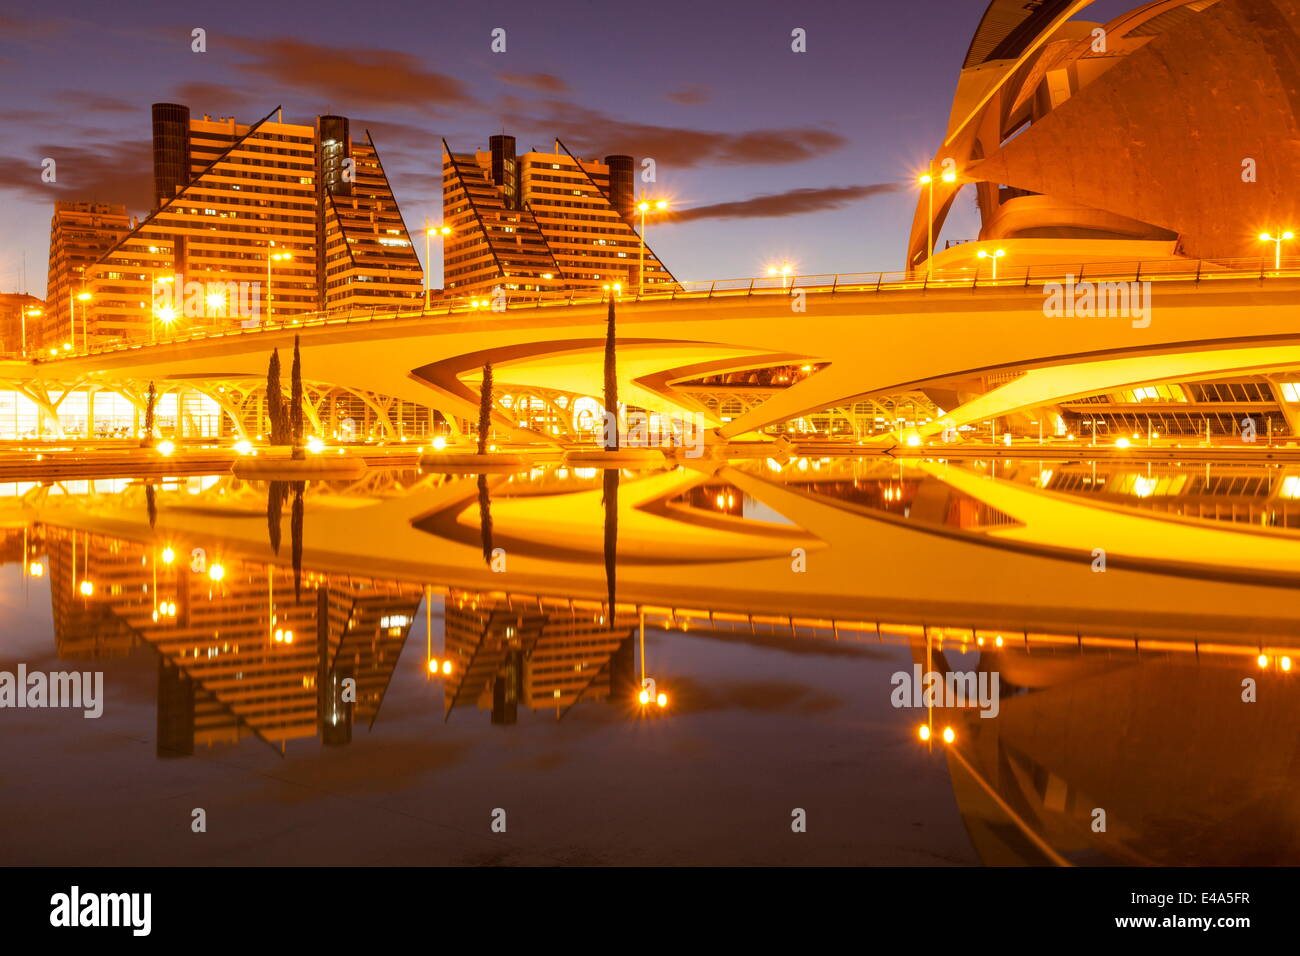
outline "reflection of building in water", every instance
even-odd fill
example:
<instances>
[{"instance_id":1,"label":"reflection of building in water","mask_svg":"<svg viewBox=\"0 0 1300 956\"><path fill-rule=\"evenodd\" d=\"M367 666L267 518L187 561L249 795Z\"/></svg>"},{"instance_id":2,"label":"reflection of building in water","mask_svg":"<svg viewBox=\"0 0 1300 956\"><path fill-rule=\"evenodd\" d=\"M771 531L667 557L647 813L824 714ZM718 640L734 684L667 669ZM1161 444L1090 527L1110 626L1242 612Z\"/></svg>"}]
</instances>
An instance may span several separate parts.
<instances>
[{"instance_id":1,"label":"reflection of building in water","mask_svg":"<svg viewBox=\"0 0 1300 956\"><path fill-rule=\"evenodd\" d=\"M1231 662L1219 657L1126 653L1120 649L1084 654L1077 649L985 650L977 666L1001 674L1000 712L996 718L981 718L974 710L935 712L934 721L957 727L957 745L946 752L956 798L974 845L985 864L1043 864L1055 853L1073 863L1185 865L1277 865L1300 859L1300 818L1293 795L1297 736L1292 716L1297 700L1295 683L1273 657L1262 667L1250 656ZM1257 680L1257 703L1242 702L1242 679ZM932 653L933 668L942 672L950 666L941 652ZM1097 810L1104 810L1105 830L1093 829Z\"/></svg>"},{"instance_id":2,"label":"reflection of building in water","mask_svg":"<svg viewBox=\"0 0 1300 956\"><path fill-rule=\"evenodd\" d=\"M302 603L294 600L292 571L275 565L206 555L204 564L162 542L152 545L46 526L42 531L48 558L56 642L61 657L93 657L126 652L142 640L159 652L159 751L170 754L191 753L195 743L233 742L249 732L270 743L320 734L326 743L347 743L354 719L374 719L420 602L419 586L344 576L304 574ZM344 679L356 679L355 705L342 702Z\"/></svg>"},{"instance_id":3,"label":"reflection of building in water","mask_svg":"<svg viewBox=\"0 0 1300 956\"><path fill-rule=\"evenodd\" d=\"M445 648L454 668L445 685L446 716L456 707L472 703L491 711L493 723L515 724L520 702L534 711L553 707L561 718L578 700L632 699L635 690L634 649L635 618L621 613L610 627L603 604L454 591L446 599Z\"/></svg>"}]
</instances>

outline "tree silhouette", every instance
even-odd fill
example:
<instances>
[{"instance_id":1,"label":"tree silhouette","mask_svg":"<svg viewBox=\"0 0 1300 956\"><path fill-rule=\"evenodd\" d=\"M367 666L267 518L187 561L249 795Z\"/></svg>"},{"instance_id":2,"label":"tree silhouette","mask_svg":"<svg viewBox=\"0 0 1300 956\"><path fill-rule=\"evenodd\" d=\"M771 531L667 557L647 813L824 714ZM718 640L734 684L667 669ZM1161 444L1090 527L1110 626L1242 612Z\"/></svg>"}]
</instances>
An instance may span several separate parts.
<instances>
[{"instance_id":1,"label":"tree silhouette","mask_svg":"<svg viewBox=\"0 0 1300 956\"><path fill-rule=\"evenodd\" d=\"M299 341L299 336L295 335L293 359L291 373L291 403L289 411L289 436L292 447L292 457L299 460L306 456L303 446L303 395Z\"/></svg>"},{"instance_id":2,"label":"tree silhouette","mask_svg":"<svg viewBox=\"0 0 1300 956\"><path fill-rule=\"evenodd\" d=\"M491 413L493 402L493 392L494 386L492 366L490 362L484 365L480 394L477 451L480 456L486 454L488 449L488 440L491 428Z\"/></svg>"},{"instance_id":3,"label":"tree silhouette","mask_svg":"<svg viewBox=\"0 0 1300 956\"><path fill-rule=\"evenodd\" d=\"M140 441L140 446L145 448L152 447L154 443L155 413L157 397L156 385L151 380L147 395L144 428L144 434Z\"/></svg>"},{"instance_id":4,"label":"tree silhouette","mask_svg":"<svg viewBox=\"0 0 1300 956\"><path fill-rule=\"evenodd\" d=\"M618 423L618 396L616 366L615 338L616 318L615 292L611 288L608 304L607 332L604 357L604 401L606 414L605 445L606 450L617 450L619 446Z\"/></svg>"},{"instance_id":5,"label":"tree silhouette","mask_svg":"<svg viewBox=\"0 0 1300 956\"><path fill-rule=\"evenodd\" d=\"M270 425L272 446L286 444L285 412L280 377L280 364L278 349L274 349L268 367L266 396L267 404L267 414Z\"/></svg>"}]
</instances>

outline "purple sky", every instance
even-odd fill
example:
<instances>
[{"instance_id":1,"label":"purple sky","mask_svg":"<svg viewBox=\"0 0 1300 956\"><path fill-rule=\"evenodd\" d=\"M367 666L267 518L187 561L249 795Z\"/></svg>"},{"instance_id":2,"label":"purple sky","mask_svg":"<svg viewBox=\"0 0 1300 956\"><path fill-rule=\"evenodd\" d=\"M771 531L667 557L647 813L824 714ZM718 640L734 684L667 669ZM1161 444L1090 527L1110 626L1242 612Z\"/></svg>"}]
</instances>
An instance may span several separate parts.
<instances>
[{"instance_id":1,"label":"purple sky","mask_svg":"<svg viewBox=\"0 0 1300 956\"><path fill-rule=\"evenodd\" d=\"M580 156L625 152L657 161L657 193L670 197L682 214L674 221L651 225L648 239L679 279L759 275L770 262L788 259L804 274L900 269L914 197L911 181L943 133L959 68L985 0L806 0L800 3L751 0L598 5L577 0L484 3L478 0L367 3L320 0L310 6L229 0L215 6L189 2L104 4L103 0L10 1L0 17L0 160L0 291L21 291L25 289L43 295L52 202L59 198L126 202L133 213L146 213L151 181L150 103L182 101L196 114L229 115L249 123L282 103L287 121L310 122L319 112L341 112L372 132L411 230L440 215L439 136L467 151L503 128L527 147L549 148L557 134ZM945 237L974 238L979 226L969 198L950 217ZM1101 0L1087 15L1101 21L1133 5L1126 0ZM48 155L58 161L58 183L41 183L39 162ZM507 52L490 52L490 32L498 26L507 30ZM207 53L191 53L190 31L207 30ZM794 27L807 30L807 53L790 52Z\"/></svg>"}]
</instances>

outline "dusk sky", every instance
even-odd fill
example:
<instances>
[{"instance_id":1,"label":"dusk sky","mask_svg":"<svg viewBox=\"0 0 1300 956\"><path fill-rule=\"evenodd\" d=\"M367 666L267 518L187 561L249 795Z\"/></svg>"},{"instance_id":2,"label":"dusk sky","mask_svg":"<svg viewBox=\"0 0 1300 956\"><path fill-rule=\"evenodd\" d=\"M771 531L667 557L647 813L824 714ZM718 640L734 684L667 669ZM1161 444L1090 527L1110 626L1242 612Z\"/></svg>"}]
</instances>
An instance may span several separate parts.
<instances>
[{"instance_id":1,"label":"dusk sky","mask_svg":"<svg viewBox=\"0 0 1300 956\"><path fill-rule=\"evenodd\" d=\"M0 115L4 123L0 188L0 291L21 291L25 290L44 295L51 203L60 198L122 202L141 217L148 211L151 177L150 103L170 100L188 105L194 114L231 115L248 124L282 104L286 121L310 123L319 112L342 113L371 131L411 231L440 218L440 136L463 152L485 146L489 135L503 130L518 137L520 149L550 149L556 136L584 158L622 152L656 159L658 176L650 195L669 197L678 211L673 220L651 224L647 239L679 279L707 279L759 275L769 263L788 260L803 274L901 269L915 192L912 180L942 136L962 58L986 5L985 0L907 0L903 2L663 2L601 5L573 0L538 2L392 2L302 6L229 0L215 8L194 3L10 2L0 16ZM965 196L945 227L944 237L975 238L979 224L972 200ZM1103 0L1087 13L1101 22L1133 4ZM207 53L191 53L191 30L207 30ZM41 182L43 157L56 158L58 182ZM491 30L507 30L507 52L490 52ZM790 51L793 28L807 30L807 53Z\"/></svg>"}]
</instances>

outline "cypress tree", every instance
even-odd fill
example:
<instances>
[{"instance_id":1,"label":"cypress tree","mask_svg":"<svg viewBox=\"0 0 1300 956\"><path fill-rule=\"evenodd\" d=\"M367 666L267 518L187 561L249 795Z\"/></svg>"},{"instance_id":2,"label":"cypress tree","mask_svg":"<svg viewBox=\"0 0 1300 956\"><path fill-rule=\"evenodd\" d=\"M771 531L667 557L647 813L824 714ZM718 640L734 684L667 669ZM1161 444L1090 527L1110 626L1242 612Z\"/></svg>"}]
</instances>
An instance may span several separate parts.
<instances>
[{"instance_id":1,"label":"cypress tree","mask_svg":"<svg viewBox=\"0 0 1300 956\"><path fill-rule=\"evenodd\" d=\"M293 447L292 458L301 459L306 455L303 446L303 416L302 411L303 395L299 341L299 336L295 335L293 359L291 371L291 403L289 411L289 438Z\"/></svg>"},{"instance_id":2,"label":"cypress tree","mask_svg":"<svg viewBox=\"0 0 1300 956\"><path fill-rule=\"evenodd\" d=\"M280 364L278 349L274 349L268 367L266 396L267 402L267 414L270 425L272 445L287 444L285 435L283 397L280 380Z\"/></svg>"},{"instance_id":3,"label":"cypress tree","mask_svg":"<svg viewBox=\"0 0 1300 956\"><path fill-rule=\"evenodd\" d=\"M487 454L489 434L491 429L491 411L493 403L493 390L494 386L492 366L490 362L484 365L480 397L477 454L482 455Z\"/></svg>"},{"instance_id":4,"label":"cypress tree","mask_svg":"<svg viewBox=\"0 0 1300 956\"><path fill-rule=\"evenodd\" d=\"M606 414L605 445L606 450L617 450L619 446L618 423L618 399L616 365L615 336L616 318L615 293L611 288L608 304L607 333L604 358L604 401Z\"/></svg>"},{"instance_id":5,"label":"cypress tree","mask_svg":"<svg viewBox=\"0 0 1300 956\"><path fill-rule=\"evenodd\" d=\"M152 447L154 443L155 411L157 396L155 384L151 381L149 387L145 411L144 434L140 441L140 445L145 448Z\"/></svg>"}]
</instances>

